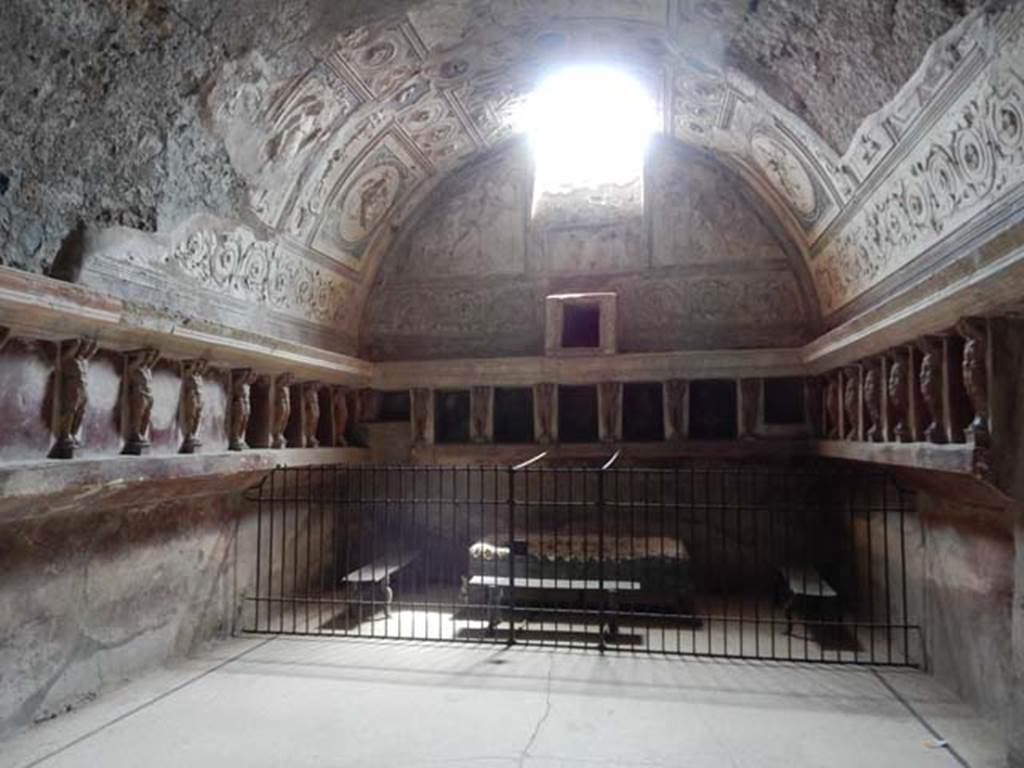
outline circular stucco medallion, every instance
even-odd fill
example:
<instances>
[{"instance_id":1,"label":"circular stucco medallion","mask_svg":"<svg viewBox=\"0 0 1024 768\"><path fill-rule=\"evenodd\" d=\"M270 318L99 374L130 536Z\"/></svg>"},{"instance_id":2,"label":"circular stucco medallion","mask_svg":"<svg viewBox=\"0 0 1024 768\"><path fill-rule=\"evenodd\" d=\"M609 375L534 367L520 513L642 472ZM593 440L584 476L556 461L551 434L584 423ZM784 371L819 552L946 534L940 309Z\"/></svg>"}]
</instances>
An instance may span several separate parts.
<instances>
[{"instance_id":1,"label":"circular stucco medallion","mask_svg":"<svg viewBox=\"0 0 1024 768\"><path fill-rule=\"evenodd\" d=\"M393 165L381 165L366 171L351 185L343 200L338 234L347 242L356 243L365 240L372 232L390 209L397 196L401 180L400 170Z\"/></svg>"}]
</instances>

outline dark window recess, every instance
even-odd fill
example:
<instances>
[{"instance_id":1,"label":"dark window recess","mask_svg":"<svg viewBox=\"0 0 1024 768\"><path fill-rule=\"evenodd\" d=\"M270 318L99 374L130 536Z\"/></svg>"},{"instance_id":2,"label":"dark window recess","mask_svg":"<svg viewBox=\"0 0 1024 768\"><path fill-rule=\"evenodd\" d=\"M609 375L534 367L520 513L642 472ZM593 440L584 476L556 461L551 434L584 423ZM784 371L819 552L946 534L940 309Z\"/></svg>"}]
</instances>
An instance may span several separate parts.
<instances>
[{"instance_id":1,"label":"dark window recess","mask_svg":"<svg viewBox=\"0 0 1024 768\"><path fill-rule=\"evenodd\" d=\"M294 384L289 387L291 408L290 406L289 417L284 433L287 443L287 447L302 447L302 409L301 405L302 389L300 384Z\"/></svg>"},{"instance_id":2,"label":"dark window recess","mask_svg":"<svg viewBox=\"0 0 1024 768\"><path fill-rule=\"evenodd\" d=\"M250 396L251 411L246 433L246 443L253 448L269 448L271 443L270 431L271 427L270 401L272 390L269 379L265 378L259 378L251 385Z\"/></svg>"},{"instance_id":3,"label":"dark window recess","mask_svg":"<svg viewBox=\"0 0 1024 768\"><path fill-rule=\"evenodd\" d=\"M766 424L784 425L789 424L801 424L804 420L804 391L803 380L799 378L764 379L764 416Z\"/></svg>"},{"instance_id":4,"label":"dark window recess","mask_svg":"<svg viewBox=\"0 0 1024 768\"><path fill-rule=\"evenodd\" d=\"M436 392L435 405L435 439L437 443L469 443L470 399L470 394L468 390Z\"/></svg>"},{"instance_id":5,"label":"dark window recess","mask_svg":"<svg viewBox=\"0 0 1024 768\"><path fill-rule=\"evenodd\" d=\"M567 443L594 442L598 441L598 400L596 386L558 386L558 409L559 441Z\"/></svg>"},{"instance_id":6,"label":"dark window recess","mask_svg":"<svg viewBox=\"0 0 1024 768\"><path fill-rule=\"evenodd\" d=\"M533 418L533 397L531 388L511 388L497 387L494 394L494 443L530 443L534 441Z\"/></svg>"},{"instance_id":7,"label":"dark window recess","mask_svg":"<svg viewBox=\"0 0 1024 768\"><path fill-rule=\"evenodd\" d=\"M662 400L662 384L654 382L646 383L627 383L623 385L623 437L624 441L641 442L660 441L664 439L663 407Z\"/></svg>"},{"instance_id":8,"label":"dark window recess","mask_svg":"<svg viewBox=\"0 0 1024 768\"><path fill-rule=\"evenodd\" d=\"M324 447L332 446L334 439L333 429L334 431L331 397L330 391L325 387L318 390L318 400L320 411L320 416L316 430L316 436L319 446Z\"/></svg>"},{"instance_id":9,"label":"dark window recess","mask_svg":"<svg viewBox=\"0 0 1024 768\"><path fill-rule=\"evenodd\" d=\"M400 391L384 391L379 393L379 410L377 418L377 422L405 422L410 420L410 396L407 390Z\"/></svg>"},{"instance_id":10,"label":"dark window recess","mask_svg":"<svg viewBox=\"0 0 1024 768\"><path fill-rule=\"evenodd\" d=\"M595 304L566 304L563 308L562 348L598 348L600 344L600 307Z\"/></svg>"},{"instance_id":11,"label":"dark window recess","mask_svg":"<svg viewBox=\"0 0 1024 768\"><path fill-rule=\"evenodd\" d=\"M694 439L735 439L737 435L737 399L736 382L732 380L699 380L690 382L690 437Z\"/></svg>"}]
</instances>

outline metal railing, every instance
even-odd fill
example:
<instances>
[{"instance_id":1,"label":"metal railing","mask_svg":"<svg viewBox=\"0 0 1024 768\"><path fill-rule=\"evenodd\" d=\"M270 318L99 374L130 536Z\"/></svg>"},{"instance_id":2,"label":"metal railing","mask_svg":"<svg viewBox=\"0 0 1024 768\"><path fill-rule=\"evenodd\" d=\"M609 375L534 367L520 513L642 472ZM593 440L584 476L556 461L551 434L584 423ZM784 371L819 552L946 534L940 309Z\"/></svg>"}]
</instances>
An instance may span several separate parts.
<instances>
[{"instance_id":1,"label":"metal railing","mask_svg":"<svg viewBox=\"0 0 1024 768\"><path fill-rule=\"evenodd\" d=\"M616 456L600 467L545 465L542 455L516 466L332 466L276 469L255 491L256 529L254 592L246 598L245 628L251 632L534 644L778 660L914 665L921 659L916 600L908 592L907 525L916 525L912 497L885 475L822 462L799 467L744 464L699 464L642 468L617 465Z\"/></svg>"}]
</instances>

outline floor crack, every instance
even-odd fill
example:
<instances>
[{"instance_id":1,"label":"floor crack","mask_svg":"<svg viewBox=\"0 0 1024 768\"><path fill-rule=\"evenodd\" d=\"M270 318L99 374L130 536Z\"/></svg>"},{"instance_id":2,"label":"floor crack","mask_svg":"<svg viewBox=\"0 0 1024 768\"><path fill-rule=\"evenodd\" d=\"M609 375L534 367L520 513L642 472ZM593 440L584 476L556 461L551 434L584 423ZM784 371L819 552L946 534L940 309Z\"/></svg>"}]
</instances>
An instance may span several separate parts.
<instances>
[{"instance_id":1,"label":"floor crack","mask_svg":"<svg viewBox=\"0 0 1024 768\"><path fill-rule=\"evenodd\" d=\"M545 706L542 714L535 725L528 741L520 753L517 765L522 768L529 756L530 750L535 743L543 726L549 717L552 709L552 683L554 667L554 653L549 655L550 663L547 677Z\"/></svg>"}]
</instances>

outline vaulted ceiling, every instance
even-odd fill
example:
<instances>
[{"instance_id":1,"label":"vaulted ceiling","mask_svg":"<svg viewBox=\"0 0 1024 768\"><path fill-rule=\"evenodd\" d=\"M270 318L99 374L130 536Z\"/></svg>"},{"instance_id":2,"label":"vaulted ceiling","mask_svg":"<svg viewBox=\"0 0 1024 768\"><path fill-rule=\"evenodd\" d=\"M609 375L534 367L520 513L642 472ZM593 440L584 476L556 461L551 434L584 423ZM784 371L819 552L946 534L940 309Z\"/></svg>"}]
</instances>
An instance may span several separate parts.
<instances>
[{"instance_id":1,"label":"vaulted ceiling","mask_svg":"<svg viewBox=\"0 0 1024 768\"><path fill-rule=\"evenodd\" d=\"M562 63L596 59L627 67L657 95L665 133L716 158L747 185L805 260L823 317L848 310L860 296L900 270L949 232L950 220L969 220L990 192L1013 188L1019 72L1006 65L1020 51L1021 6L1004 0L845 0L357 0L249 0L211 4L201 0L125 0L68 7L59 0L13 0L0 39L8 63L0 82L0 262L27 266L46 261L78 219L92 228L118 224L155 233L160 266L187 280L353 336L379 265L445 178L514 138L517 109L542 75ZM982 155L994 169L982 188L961 166ZM998 119L983 137L976 128L994 108ZM990 73L995 97L981 92Z\"/></svg>"}]
</instances>

